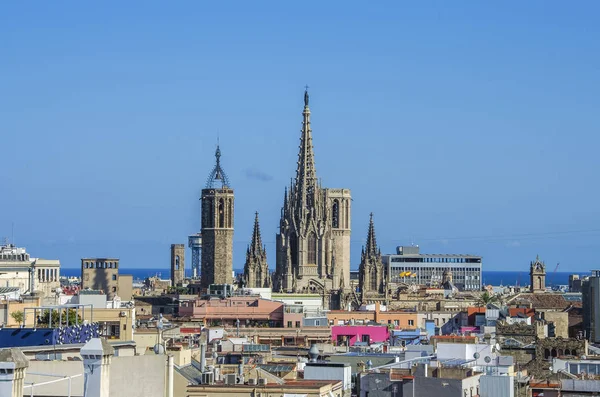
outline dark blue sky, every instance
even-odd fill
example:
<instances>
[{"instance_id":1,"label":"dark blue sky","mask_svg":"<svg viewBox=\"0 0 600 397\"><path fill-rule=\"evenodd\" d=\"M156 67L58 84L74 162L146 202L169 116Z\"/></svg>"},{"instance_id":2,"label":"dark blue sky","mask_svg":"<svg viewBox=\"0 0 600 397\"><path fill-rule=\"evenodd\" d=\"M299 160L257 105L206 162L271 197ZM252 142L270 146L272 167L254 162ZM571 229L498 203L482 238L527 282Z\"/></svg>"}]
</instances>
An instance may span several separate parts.
<instances>
[{"instance_id":1,"label":"dark blue sky","mask_svg":"<svg viewBox=\"0 0 600 397\"><path fill-rule=\"evenodd\" d=\"M2 139L0 235L10 236L13 222L16 245L25 245L33 256L60 259L64 267L78 266L81 256L119 256L124 267L167 267L170 243L185 243L187 235L199 230L199 195L214 162L215 143L220 135L223 164L236 191L234 267L243 267L245 247L251 236L254 211L259 210L270 266L275 266L274 245L284 188L294 174L300 133L303 87L309 84L317 171L325 187L349 187L353 194L353 268L357 266L371 211L375 214L377 236L383 252L393 252L396 245L415 243L428 253L470 253L482 255L487 270L522 270L538 253L552 268L560 261L562 270L586 271L597 266L600 232L598 207L600 50L599 3L540 1L498 3L482 2L321 2L136 2L0 4L0 131Z\"/></svg>"}]
</instances>

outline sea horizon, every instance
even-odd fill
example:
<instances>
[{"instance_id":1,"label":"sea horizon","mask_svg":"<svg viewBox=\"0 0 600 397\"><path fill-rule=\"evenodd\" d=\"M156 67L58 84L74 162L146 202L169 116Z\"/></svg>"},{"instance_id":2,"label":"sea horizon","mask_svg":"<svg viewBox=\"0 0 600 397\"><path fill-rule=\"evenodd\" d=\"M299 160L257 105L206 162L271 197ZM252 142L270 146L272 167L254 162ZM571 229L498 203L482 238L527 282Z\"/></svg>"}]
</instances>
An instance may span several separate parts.
<instances>
[{"instance_id":1,"label":"sea horizon","mask_svg":"<svg viewBox=\"0 0 600 397\"><path fill-rule=\"evenodd\" d=\"M522 285L529 285L529 270L516 271L482 270L482 277L483 285ZM149 277L157 276L163 279L170 279L170 268L120 268L118 273L132 275L135 280L143 280ZM546 276L546 286L568 285L569 276L575 274L581 277L589 276L592 271L578 272L548 272ZM61 269L61 276L72 277L79 277L81 272L80 268L66 267ZM192 273L191 269L186 269L185 273L187 277L191 277ZM236 274L243 273L243 269L234 269Z\"/></svg>"}]
</instances>

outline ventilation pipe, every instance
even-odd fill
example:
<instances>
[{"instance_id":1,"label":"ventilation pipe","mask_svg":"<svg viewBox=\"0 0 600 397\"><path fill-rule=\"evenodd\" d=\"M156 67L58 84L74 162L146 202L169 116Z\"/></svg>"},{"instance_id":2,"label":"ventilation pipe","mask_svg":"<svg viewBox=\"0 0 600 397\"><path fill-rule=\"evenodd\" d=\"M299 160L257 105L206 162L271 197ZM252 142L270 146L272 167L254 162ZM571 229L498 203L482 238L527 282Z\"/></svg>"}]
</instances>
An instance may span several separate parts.
<instances>
[{"instance_id":1,"label":"ventilation pipe","mask_svg":"<svg viewBox=\"0 0 600 397\"><path fill-rule=\"evenodd\" d=\"M202 343L200 346L200 368L201 372L204 372L206 367L206 344Z\"/></svg>"},{"instance_id":2,"label":"ventilation pipe","mask_svg":"<svg viewBox=\"0 0 600 397\"><path fill-rule=\"evenodd\" d=\"M173 397L174 387L174 359L173 355L168 355L167 363L168 369L168 380L167 393L167 397Z\"/></svg>"}]
</instances>

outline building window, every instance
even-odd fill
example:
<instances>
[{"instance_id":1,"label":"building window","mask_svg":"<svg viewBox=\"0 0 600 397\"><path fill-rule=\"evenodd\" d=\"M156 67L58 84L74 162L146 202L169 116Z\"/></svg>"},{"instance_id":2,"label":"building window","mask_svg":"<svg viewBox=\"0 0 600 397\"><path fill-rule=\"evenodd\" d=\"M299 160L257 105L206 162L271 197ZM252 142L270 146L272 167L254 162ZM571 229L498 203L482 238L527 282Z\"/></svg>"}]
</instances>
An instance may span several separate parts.
<instances>
[{"instance_id":1,"label":"building window","mask_svg":"<svg viewBox=\"0 0 600 397\"><path fill-rule=\"evenodd\" d=\"M112 287L112 292L116 292L117 291L117 287Z\"/></svg>"},{"instance_id":2,"label":"building window","mask_svg":"<svg viewBox=\"0 0 600 397\"><path fill-rule=\"evenodd\" d=\"M180 270L180 257L177 255L175 259L175 270Z\"/></svg>"},{"instance_id":3,"label":"building window","mask_svg":"<svg viewBox=\"0 0 600 397\"><path fill-rule=\"evenodd\" d=\"M292 328L292 321L287 321L287 326L288 328Z\"/></svg>"},{"instance_id":4,"label":"building window","mask_svg":"<svg viewBox=\"0 0 600 397\"><path fill-rule=\"evenodd\" d=\"M315 320L315 326L320 326L320 320Z\"/></svg>"},{"instance_id":5,"label":"building window","mask_svg":"<svg viewBox=\"0 0 600 397\"><path fill-rule=\"evenodd\" d=\"M317 253L316 255L317 248L317 244L316 237L314 233L310 233L308 237L308 261L306 261L310 264L316 264L317 262Z\"/></svg>"},{"instance_id":6,"label":"building window","mask_svg":"<svg viewBox=\"0 0 600 397\"><path fill-rule=\"evenodd\" d=\"M335 228L339 228L339 203L337 199L335 200L334 200L332 208L332 227Z\"/></svg>"},{"instance_id":7,"label":"building window","mask_svg":"<svg viewBox=\"0 0 600 397\"><path fill-rule=\"evenodd\" d=\"M408 325L410 326L414 326L414 320L409 319L408 321Z\"/></svg>"},{"instance_id":8,"label":"building window","mask_svg":"<svg viewBox=\"0 0 600 397\"><path fill-rule=\"evenodd\" d=\"M302 327L301 326L301 322L300 321L296 321L295 323L295 327L298 328Z\"/></svg>"},{"instance_id":9,"label":"building window","mask_svg":"<svg viewBox=\"0 0 600 397\"><path fill-rule=\"evenodd\" d=\"M394 326L398 327L400 325L400 321L398 320L394 320Z\"/></svg>"},{"instance_id":10,"label":"building window","mask_svg":"<svg viewBox=\"0 0 600 397\"><path fill-rule=\"evenodd\" d=\"M224 205L224 201L225 200L221 199L219 201L218 213L219 219L219 226L220 228L224 228L225 226L225 220Z\"/></svg>"}]
</instances>

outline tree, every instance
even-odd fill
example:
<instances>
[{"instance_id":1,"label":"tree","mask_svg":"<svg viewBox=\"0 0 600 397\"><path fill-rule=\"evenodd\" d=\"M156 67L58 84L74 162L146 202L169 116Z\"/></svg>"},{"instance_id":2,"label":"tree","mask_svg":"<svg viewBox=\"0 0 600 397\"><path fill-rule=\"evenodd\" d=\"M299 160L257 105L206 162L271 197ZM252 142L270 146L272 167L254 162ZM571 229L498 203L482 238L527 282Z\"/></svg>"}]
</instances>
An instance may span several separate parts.
<instances>
[{"instance_id":1,"label":"tree","mask_svg":"<svg viewBox=\"0 0 600 397\"><path fill-rule=\"evenodd\" d=\"M489 304L498 302L499 301L498 296L491 294L487 291L482 294L479 297L477 301L477 305L480 307L485 307Z\"/></svg>"},{"instance_id":2,"label":"tree","mask_svg":"<svg viewBox=\"0 0 600 397\"><path fill-rule=\"evenodd\" d=\"M13 320L19 324L22 324L24 320L24 315L23 311L15 311L11 313L11 318L12 316Z\"/></svg>"},{"instance_id":3,"label":"tree","mask_svg":"<svg viewBox=\"0 0 600 397\"><path fill-rule=\"evenodd\" d=\"M81 316L78 315L76 309L68 309L68 311L64 310L60 310L63 313L59 313L59 310L53 310L52 313L52 318L50 323L50 310L44 310L42 314L38 318L37 323L49 327L68 325L74 325L77 323L81 323Z\"/></svg>"}]
</instances>

